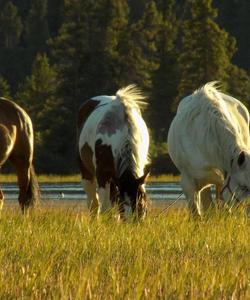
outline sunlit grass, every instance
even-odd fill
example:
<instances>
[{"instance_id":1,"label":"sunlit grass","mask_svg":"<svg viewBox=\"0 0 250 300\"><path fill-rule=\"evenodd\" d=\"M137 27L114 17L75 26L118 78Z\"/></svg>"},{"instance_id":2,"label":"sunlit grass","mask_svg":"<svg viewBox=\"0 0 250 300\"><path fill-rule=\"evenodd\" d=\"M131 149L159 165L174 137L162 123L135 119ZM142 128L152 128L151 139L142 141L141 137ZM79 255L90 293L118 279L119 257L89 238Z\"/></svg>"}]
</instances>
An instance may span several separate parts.
<instances>
[{"instance_id":1,"label":"sunlit grass","mask_svg":"<svg viewBox=\"0 0 250 300\"><path fill-rule=\"evenodd\" d=\"M65 175L45 174L40 174L42 175L38 175L38 180L40 183L49 182L53 183L54 182L60 183L67 182L80 182L81 178L80 174ZM163 175L155 176L151 175L149 178L149 182L175 182L180 180L179 176L177 176L170 174L165 174L167 175ZM15 174L0 174L0 182L12 183L17 181L17 178Z\"/></svg>"},{"instance_id":2,"label":"sunlit grass","mask_svg":"<svg viewBox=\"0 0 250 300\"><path fill-rule=\"evenodd\" d=\"M139 224L129 221L125 223L118 223L106 216L96 221L91 221L85 212L61 208L55 209L43 207L28 216L22 216L18 209L5 208L2 214L0 226L0 299L15 299L19 298L30 299L250 299L250 233L249 222L242 211L236 211L231 214L214 212L202 220L191 219L185 210L169 210L167 214L156 217L156 213L151 212L148 218L143 223Z\"/></svg>"}]
</instances>

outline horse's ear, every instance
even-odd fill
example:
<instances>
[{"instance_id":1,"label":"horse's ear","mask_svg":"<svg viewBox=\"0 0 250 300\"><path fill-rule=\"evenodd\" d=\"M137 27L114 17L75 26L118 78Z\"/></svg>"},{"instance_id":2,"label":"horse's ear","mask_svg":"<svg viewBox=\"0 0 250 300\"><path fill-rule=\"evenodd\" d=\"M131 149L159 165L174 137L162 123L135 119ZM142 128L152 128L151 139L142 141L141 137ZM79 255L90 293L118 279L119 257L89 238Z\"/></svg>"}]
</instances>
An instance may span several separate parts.
<instances>
[{"instance_id":1,"label":"horse's ear","mask_svg":"<svg viewBox=\"0 0 250 300\"><path fill-rule=\"evenodd\" d=\"M144 184L147 180L150 174L150 173L148 170L143 176L137 179L139 184L140 185Z\"/></svg>"},{"instance_id":2,"label":"horse's ear","mask_svg":"<svg viewBox=\"0 0 250 300\"><path fill-rule=\"evenodd\" d=\"M245 152L243 151L241 151L238 158L238 165L241 166L242 166L245 161Z\"/></svg>"}]
</instances>

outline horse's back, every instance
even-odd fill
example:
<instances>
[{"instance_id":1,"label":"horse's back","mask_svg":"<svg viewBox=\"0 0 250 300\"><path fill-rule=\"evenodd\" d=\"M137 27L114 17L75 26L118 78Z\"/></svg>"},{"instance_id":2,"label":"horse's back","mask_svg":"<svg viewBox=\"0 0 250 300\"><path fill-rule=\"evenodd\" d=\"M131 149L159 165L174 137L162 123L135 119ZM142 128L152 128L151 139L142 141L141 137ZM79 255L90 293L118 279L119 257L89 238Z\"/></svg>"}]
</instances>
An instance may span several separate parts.
<instances>
[{"instance_id":1,"label":"horse's back","mask_svg":"<svg viewBox=\"0 0 250 300\"><path fill-rule=\"evenodd\" d=\"M28 124L28 126L32 126L30 118L23 108L22 109L19 105L12 101L4 98L0 98L0 122L1 124L5 124L6 126L11 125L19 126L22 128L21 129Z\"/></svg>"}]
</instances>

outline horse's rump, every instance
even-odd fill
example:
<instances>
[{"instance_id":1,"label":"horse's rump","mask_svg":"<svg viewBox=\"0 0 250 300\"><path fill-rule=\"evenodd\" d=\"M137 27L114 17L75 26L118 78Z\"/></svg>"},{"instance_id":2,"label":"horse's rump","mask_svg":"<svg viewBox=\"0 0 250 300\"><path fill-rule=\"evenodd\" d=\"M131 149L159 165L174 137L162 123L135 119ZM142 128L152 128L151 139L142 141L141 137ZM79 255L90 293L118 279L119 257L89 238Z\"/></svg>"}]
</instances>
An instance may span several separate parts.
<instances>
[{"instance_id":1,"label":"horse's rump","mask_svg":"<svg viewBox=\"0 0 250 300\"><path fill-rule=\"evenodd\" d=\"M6 160L9 159L16 169L17 173L19 188L19 202L22 209L31 205L32 205L39 200L39 195L38 186L32 164L33 158L33 147L34 141L33 132L33 128L31 120L27 113L18 105L11 100L0 98L0 140L1 144L0 151L0 164L3 165Z\"/></svg>"}]
</instances>

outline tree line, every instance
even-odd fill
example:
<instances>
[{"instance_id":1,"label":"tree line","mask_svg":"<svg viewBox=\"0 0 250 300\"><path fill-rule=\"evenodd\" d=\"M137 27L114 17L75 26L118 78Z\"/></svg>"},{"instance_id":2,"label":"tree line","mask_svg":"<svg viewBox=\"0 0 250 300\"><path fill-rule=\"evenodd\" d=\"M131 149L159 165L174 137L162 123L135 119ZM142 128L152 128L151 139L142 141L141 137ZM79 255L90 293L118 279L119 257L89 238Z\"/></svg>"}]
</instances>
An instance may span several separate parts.
<instances>
[{"instance_id":1,"label":"tree line","mask_svg":"<svg viewBox=\"0 0 250 300\"><path fill-rule=\"evenodd\" d=\"M150 130L151 138L152 173L174 172L167 156L167 132L177 106L181 98L209 81L219 80L224 90L245 103L249 108L250 92L250 18L250 2L246 0L213 1L209 0L153 0L25 0L0 0L0 95L12 98L28 112L34 124L35 136L35 164L39 173L69 173L76 172L76 147L75 128L77 112L80 105L91 97L103 94L114 94L118 88L135 82L147 95L149 104L144 115Z\"/></svg>"}]
</instances>

